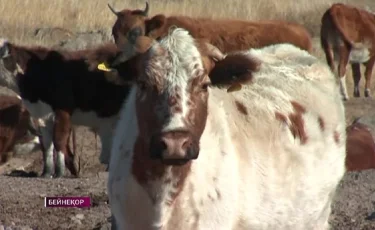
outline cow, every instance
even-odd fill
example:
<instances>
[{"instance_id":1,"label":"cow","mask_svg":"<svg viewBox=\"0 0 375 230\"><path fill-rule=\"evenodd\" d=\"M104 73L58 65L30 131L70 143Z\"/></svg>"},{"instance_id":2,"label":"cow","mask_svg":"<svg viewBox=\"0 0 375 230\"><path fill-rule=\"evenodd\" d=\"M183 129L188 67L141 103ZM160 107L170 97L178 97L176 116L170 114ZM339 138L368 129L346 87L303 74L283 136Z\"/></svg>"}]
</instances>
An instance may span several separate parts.
<instances>
[{"instance_id":1,"label":"cow","mask_svg":"<svg viewBox=\"0 0 375 230\"><path fill-rule=\"evenodd\" d=\"M41 139L41 134L39 128L39 122L32 118L30 114L22 103L21 97L18 96L2 95L0 97L0 165L7 163L12 155L17 156L26 155L40 150L45 154L45 150ZM74 152L76 152L76 132L74 127L71 132ZM70 148L69 143L67 143L67 148Z\"/></svg>"},{"instance_id":2,"label":"cow","mask_svg":"<svg viewBox=\"0 0 375 230\"><path fill-rule=\"evenodd\" d=\"M128 41L140 35L146 35L152 38L157 39L163 36L171 26L175 26L187 29L195 38L203 38L217 47L223 52L230 52L242 50L246 50L250 48L258 48L272 44L283 43L290 43L310 52L312 51L312 41L309 32L300 24L284 21L277 20L257 21L249 21L229 19L196 18L185 16L166 16L163 14L158 14L152 17L148 17L149 5L146 1L146 8L143 10L133 10L125 9L118 12L108 3L109 9L116 15L117 19L112 28L112 34L115 42L120 50L124 49ZM115 65L120 62L123 55L119 55L111 64Z\"/></svg>"},{"instance_id":3,"label":"cow","mask_svg":"<svg viewBox=\"0 0 375 230\"><path fill-rule=\"evenodd\" d=\"M118 113L130 87L116 85L107 81L104 72L90 68L92 62L101 58L108 58L116 54L118 48L112 43L104 44L93 49L73 51L51 49L44 47L27 47L14 44L3 38L0 42L0 58L3 62L4 73L0 79L0 85L5 86L20 95L27 109L33 117L43 120L42 130L43 144L46 149L43 172L41 176L49 178L53 176L53 146L57 152L55 172L55 177L63 177L65 170L65 165L74 176L78 175L73 153L66 147L71 125L80 125L93 128L97 131L102 143L100 158L101 163L108 164L112 133L112 128L117 120ZM126 72L131 74L131 67Z\"/></svg>"},{"instance_id":4,"label":"cow","mask_svg":"<svg viewBox=\"0 0 375 230\"><path fill-rule=\"evenodd\" d=\"M347 152L346 163L346 167L348 171L359 171L369 169L375 169L375 140L373 135L370 131L370 127L365 124L360 122L360 118L356 118L346 129L347 135L347 141L346 145Z\"/></svg>"},{"instance_id":5,"label":"cow","mask_svg":"<svg viewBox=\"0 0 375 230\"><path fill-rule=\"evenodd\" d=\"M307 52L289 44L278 44L261 48L224 54L216 47L202 40L196 39L183 28L171 28L168 34L157 40L141 35L133 41L133 48L125 52L136 67L136 75L121 76L123 84L130 84L131 88L127 99L122 107L114 133L109 170L108 193L114 228L121 230L128 229L273 229L329 229L328 219L335 190L345 172L346 140L344 107L336 79L326 64Z\"/></svg>"},{"instance_id":6,"label":"cow","mask_svg":"<svg viewBox=\"0 0 375 230\"><path fill-rule=\"evenodd\" d=\"M338 60L337 74L340 81L341 92L344 100L349 100L346 84L346 67L350 61L354 84L354 97L360 97L359 83L361 78L360 64L364 64L365 68L365 88L364 93L365 97L370 97L371 78L375 60L375 15L367 11L348 5L340 3L336 3L326 10L321 19L321 32L320 30L321 45L326 56L326 60L332 71L336 72L335 68L335 59Z\"/></svg>"},{"instance_id":7,"label":"cow","mask_svg":"<svg viewBox=\"0 0 375 230\"><path fill-rule=\"evenodd\" d=\"M15 155L21 155L28 154L34 151L40 150L39 135L35 122L31 118L29 113L23 105L21 99L16 96L6 95L0 95L0 165L6 163L9 159L11 151Z\"/></svg>"}]
</instances>

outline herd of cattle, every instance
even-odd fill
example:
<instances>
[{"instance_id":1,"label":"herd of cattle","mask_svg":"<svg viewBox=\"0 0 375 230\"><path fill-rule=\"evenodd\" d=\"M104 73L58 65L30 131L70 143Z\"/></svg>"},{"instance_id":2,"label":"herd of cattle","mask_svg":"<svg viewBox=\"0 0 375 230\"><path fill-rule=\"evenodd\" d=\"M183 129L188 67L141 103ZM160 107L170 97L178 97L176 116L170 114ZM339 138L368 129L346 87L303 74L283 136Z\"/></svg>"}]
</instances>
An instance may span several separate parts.
<instances>
[{"instance_id":1,"label":"herd of cattle","mask_svg":"<svg viewBox=\"0 0 375 230\"><path fill-rule=\"evenodd\" d=\"M375 142L369 128L357 120L346 127L344 101L349 99L345 82L345 72L348 61L352 65L355 97L359 97L360 63L366 65L364 96L369 97L372 70L375 62L375 16L370 12L343 4L334 4L322 15L321 42L328 65L312 55L312 44L310 34L302 25L283 21L251 21L198 18L183 16L148 15L149 7L147 3L144 10L116 10L109 6L117 19L112 29L113 41L96 48L75 51L55 50L44 47L28 47L17 45L5 39L0 39L0 84L20 96L0 96L0 159L3 164L9 159L9 152L22 155L40 148L43 153L43 177L62 177L66 167L73 175L78 176L78 170L74 160L75 155L69 147L69 139L75 125L86 126L98 132L102 145L99 162L109 165L108 191L112 215L112 229L327 229L331 203L337 186L345 172L375 168ZM335 63L336 57L339 63L336 70Z\"/></svg>"}]
</instances>

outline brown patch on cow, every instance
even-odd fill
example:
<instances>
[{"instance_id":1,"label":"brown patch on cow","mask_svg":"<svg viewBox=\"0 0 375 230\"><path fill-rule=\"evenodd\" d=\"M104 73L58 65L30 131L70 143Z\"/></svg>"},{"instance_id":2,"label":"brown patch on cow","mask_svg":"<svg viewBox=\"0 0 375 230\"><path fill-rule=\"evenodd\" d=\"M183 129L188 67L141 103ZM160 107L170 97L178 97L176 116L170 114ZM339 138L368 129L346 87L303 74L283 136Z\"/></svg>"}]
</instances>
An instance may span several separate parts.
<instances>
[{"instance_id":1,"label":"brown patch on cow","mask_svg":"<svg viewBox=\"0 0 375 230\"><path fill-rule=\"evenodd\" d=\"M175 199L181 192L187 176L190 171L191 161L182 166L168 166L164 164L160 161L151 159L149 153L148 145L138 137L134 147L133 161L132 164L132 173L139 184L145 187L151 186L148 183L148 182L162 179L166 174L167 168L172 167L172 176L167 178L163 181L165 184L169 184L175 181L174 188L174 192L167 192L170 196L171 200L165 202L172 204ZM151 200L155 203L158 198L153 195L154 194L149 193Z\"/></svg>"},{"instance_id":2,"label":"brown patch on cow","mask_svg":"<svg viewBox=\"0 0 375 230\"><path fill-rule=\"evenodd\" d=\"M234 84L250 84L253 78L253 73L258 71L260 67L260 62L253 57L243 54L228 54L224 59L219 61L215 63L215 66L209 74L211 82L215 86L221 87L226 86L230 86Z\"/></svg>"},{"instance_id":3,"label":"brown patch on cow","mask_svg":"<svg viewBox=\"0 0 375 230\"><path fill-rule=\"evenodd\" d=\"M340 140L340 136L338 132L336 131L334 131L333 135L335 143L338 144L339 144Z\"/></svg>"},{"instance_id":4,"label":"brown patch on cow","mask_svg":"<svg viewBox=\"0 0 375 230\"><path fill-rule=\"evenodd\" d=\"M306 143L308 139L307 135L305 131L304 122L302 115L306 112L306 110L302 105L295 101L291 101L291 103L295 111L295 113L290 114L289 117L290 123L291 121L290 128L292 133L295 138L299 138L301 140L301 144L305 144Z\"/></svg>"},{"instance_id":5,"label":"brown patch on cow","mask_svg":"<svg viewBox=\"0 0 375 230\"><path fill-rule=\"evenodd\" d=\"M375 142L374 137L370 131L368 126L357 121L354 121L351 125L347 126L346 131L347 136L346 143L346 167L348 171L357 171L375 168Z\"/></svg>"},{"instance_id":6,"label":"brown patch on cow","mask_svg":"<svg viewBox=\"0 0 375 230\"><path fill-rule=\"evenodd\" d=\"M217 187L215 190L218 200L219 199L220 200L222 196L221 197L221 193Z\"/></svg>"},{"instance_id":7,"label":"brown patch on cow","mask_svg":"<svg viewBox=\"0 0 375 230\"><path fill-rule=\"evenodd\" d=\"M299 103L295 101L291 101L291 103L294 109L297 113L305 113L306 111L306 109Z\"/></svg>"},{"instance_id":8,"label":"brown patch on cow","mask_svg":"<svg viewBox=\"0 0 375 230\"><path fill-rule=\"evenodd\" d=\"M279 112L275 112L275 118L280 121L284 123L287 123L287 116L284 115Z\"/></svg>"},{"instance_id":9,"label":"brown patch on cow","mask_svg":"<svg viewBox=\"0 0 375 230\"><path fill-rule=\"evenodd\" d=\"M289 114L288 116L285 115L279 112L275 112L275 118L283 123L287 124L288 124L289 128L294 138L298 138L301 140L301 144L305 144L307 142L308 138L307 134L306 134L304 121L302 116L305 112L306 114L306 109L299 103L295 101L291 101L292 107L294 108L294 112ZM290 122L289 125L288 123L288 118Z\"/></svg>"},{"instance_id":10,"label":"brown patch on cow","mask_svg":"<svg viewBox=\"0 0 375 230\"><path fill-rule=\"evenodd\" d=\"M248 115L247 109L244 104L236 100L235 103L236 106L238 111L244 115Z\"/></svg>"},{"instance_id":11,"label":"brown patch on cow","mask_svg":"<svg viewBox=\"0 0 375 230\"><path fill-rule=\"evenodd\" d=\"M326 130L325 129L325 123L322 117L320 115L318 118L319 125L322 131Z\"/></svg>"}]
</instances>

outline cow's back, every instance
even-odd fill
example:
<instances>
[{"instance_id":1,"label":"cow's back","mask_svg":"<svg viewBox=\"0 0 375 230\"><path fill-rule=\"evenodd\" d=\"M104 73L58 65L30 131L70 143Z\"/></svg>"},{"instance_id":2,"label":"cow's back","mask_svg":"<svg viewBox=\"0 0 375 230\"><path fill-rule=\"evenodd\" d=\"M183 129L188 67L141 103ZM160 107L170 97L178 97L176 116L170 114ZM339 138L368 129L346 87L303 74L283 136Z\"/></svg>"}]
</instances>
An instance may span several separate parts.
<instances>
[{"instance_id":1,"label":"cow's back","mask_svg":"<svg viewBox=\"0 0 375 230\"><path fill-rule=\"evenodd\" d=\"M335 27L344 38L348 42L352 44L361 43L367 45L375 45L375 16L371 13L367 11L348 5L337 3L327 10L322 19L323 26L333 23Z\"/></svg>"},{"instance_id":2,"label":"cow's back","mask_svg":"<svg viewBox=\"0 0 375 230\"><path fill-rule=\"evenodd\" d=\"M222 175L217 177L221 196L214 201L231 200L232 210L239 210L233 216L235 225L233 229L309 229L318 226L327 226L325 215L330 213L330 203L336 187L345 172L345 124L344 107L339 94L339 90L333 75L325 64L307 53L289 45L277 45L258 50L253 50L249 53L262 60L259 72L254 74L252 83L241 90L230 94L221 89L214 89L210 91L209 113L208 124L214 124L205 128L212 131L205 131L201 140L201 146L212 146L214 137L221 142L215 142L221 149L221 154L217 153L209 158L210 153L201 153L199 159L192 170L197 170L209 161L212 166L211 171L217 171L211 175ZM228 134L231 138L232 147L228 147L224 140ZM220 178L227 174L227 183ZM218 128L223 133L217 137ZM230 150L237 152L231 155ZM207 210L218 208L211 207ZM227 206L224 201L222 205Z\"/></svg>"},{"instance_id":3,"label":"cow's back","mask_svg":"<svg viewBox=\"0 0 375 230\"><path fill-rule=\"evenodd\" d=\"M311 37L308 31L301 25L290 22L273 20L255 21L249 21L229 19L192 18L181 16L172 16L168 18L168 28L175 25L186 29L191 33L193 37L205 39L218 48L223 52L232 52L242 50L247 50L251 48L260 48L271 45L281 43L288 43L310 52L312 48Z\"/></svg>"}]
</instances>

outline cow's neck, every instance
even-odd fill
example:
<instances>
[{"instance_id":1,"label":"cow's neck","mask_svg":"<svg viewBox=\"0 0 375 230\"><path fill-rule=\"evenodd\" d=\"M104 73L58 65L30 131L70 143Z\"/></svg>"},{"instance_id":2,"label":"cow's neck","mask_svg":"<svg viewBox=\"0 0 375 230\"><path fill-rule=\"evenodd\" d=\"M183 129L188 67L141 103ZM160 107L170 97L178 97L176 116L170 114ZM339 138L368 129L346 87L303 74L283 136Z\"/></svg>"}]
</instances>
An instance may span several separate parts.
<instances>
[{"instance_id":1,"label":"cow's neck","mask_svg":"<svg viewBox=\"0 0 375 230\"><path fill-rule=\"evenodd\" d=\"M191 167L191 161L182 166L167 166L163 164L158 160L152 160L149 155L149 145L146 140L138 137L138 138L135 144L133 158L132 173L140 185L145 189L151 200L155 211L154 218L155 224L162 226L169 218L176 200L183 188Z\"/></svg>"}]
</instances>

